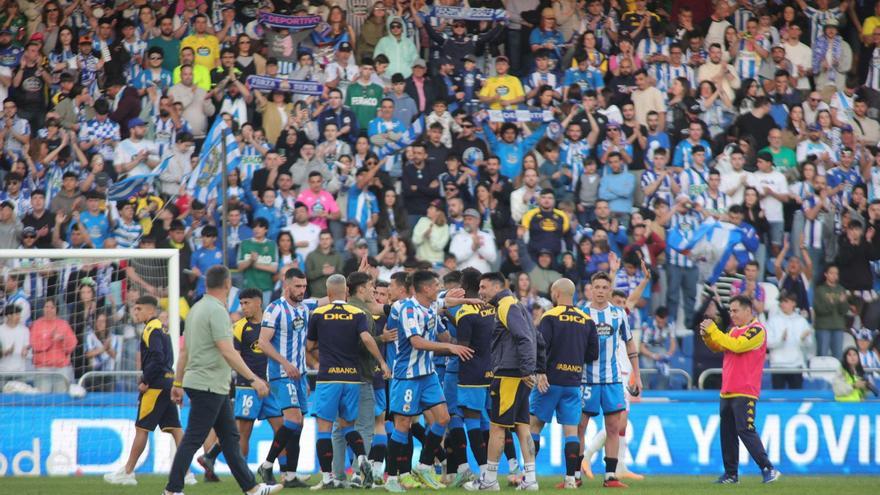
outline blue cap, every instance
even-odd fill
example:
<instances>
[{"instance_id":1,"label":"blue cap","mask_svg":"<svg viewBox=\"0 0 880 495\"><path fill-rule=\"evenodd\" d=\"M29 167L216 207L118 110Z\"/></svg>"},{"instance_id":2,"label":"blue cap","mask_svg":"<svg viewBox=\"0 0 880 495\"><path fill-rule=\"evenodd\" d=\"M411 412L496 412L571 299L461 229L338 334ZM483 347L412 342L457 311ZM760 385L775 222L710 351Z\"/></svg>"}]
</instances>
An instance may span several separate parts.
<instances>
[{"instance_id":1,"label":"blue cap","mask_svg":"<svg viewBox=\"0 0 880 495\"><path fill-rule=\"evenodd\" d=\"M139 126L144 126L146 125L145 121L140 118L133 118L128 121L128 128L133 128Z\"/></svg>"}]
</instances>

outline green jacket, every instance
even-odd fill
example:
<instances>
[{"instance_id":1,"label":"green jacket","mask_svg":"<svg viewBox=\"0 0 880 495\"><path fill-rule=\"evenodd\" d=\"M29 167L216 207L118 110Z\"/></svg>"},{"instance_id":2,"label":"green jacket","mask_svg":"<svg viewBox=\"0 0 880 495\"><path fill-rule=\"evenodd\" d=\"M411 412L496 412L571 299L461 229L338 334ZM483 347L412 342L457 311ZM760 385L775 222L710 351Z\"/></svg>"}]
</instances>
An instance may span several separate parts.
<instances>
[{"instance_id":1,"label":"green jacket","mask_svg":"<svg viewBox=\"0 0 880 495\"><path fill-rule=\"evenodd\" d=\"M306 274L309 281L309 292L312 298L320 298L327 295L326 286L326 282L329 275L323 274L323 268L325 264L333 265L334 269L333 273L341 273L343 266L343 260L341 255L332 248L329 253L325 254L318 248L311 252L306 259Z\"/></svg>"},{"instance_id":2,"label":"green jacket","mask_svg":"<svg viewBox=\"0 0 880 495\"><path fill-rule=\"evenodd\" d=\"M845 296L846 292L844 288L840 285L832 287L826 284L822 284L815 288L814 301L814 307L815 317L814 326L816 329L831 330L844 330L846 327L846 315L849 309L849 305Z\"/></svg>"}]
</instances>

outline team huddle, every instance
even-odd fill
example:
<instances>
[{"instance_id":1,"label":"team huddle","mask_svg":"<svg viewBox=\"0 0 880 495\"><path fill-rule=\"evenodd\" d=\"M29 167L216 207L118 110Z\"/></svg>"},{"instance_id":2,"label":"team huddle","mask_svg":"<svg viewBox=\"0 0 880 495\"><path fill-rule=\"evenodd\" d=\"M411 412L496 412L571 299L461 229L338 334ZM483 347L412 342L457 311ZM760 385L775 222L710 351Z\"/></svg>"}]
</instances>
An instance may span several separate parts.
<instances>
[{"instance_id":1,"label":"team huddle","mask_svg":"<svg viewBox=\"0 0 880 495\"><path fill-rule=\"evenodd\" d=\"M553 283L550 292L555 306L544 313L536 328L529 311L514 297L500 273L482 273L471 268L450 272L441 279L432 271L393 274L389 283L376 282L365 272L328 276L326 300L305 300L307 281L302 271L293 268L284 273L282 295L263 309L261 291L247 288L239 293L243 318L232 326L235 348L254 377L236 376L234 410L240 434L240 449L246 459L254 420L269 420L275 437L257 473L266 486L307 487L306 478L296 475L304 417L314 415L317 425L316 451L322 478L311 490L345 487L334 474L334 449L350 453L352 475L346 486L382 488L394 493L421 488L461 487L470 491L499 491L498 468L502 453L508 458L508 482L523 490L538 490L535 463L543 427L555 418L563 427L566 475L559 488L577 488L583 475L592 478L589 459L605 444L605 487L624 487L621 477L639 478L623 464L628 397L641 391L636 345L628 324L627 309L639 298L648 278L628 299L612 290L614 279L604 272L592 276L589 304L574 306L575 284L564 277ZM169 390L173 378L170 339L166 332L156 332L156 300L148 297L139 299L137 313L151 331L144 334L142 349L144 375L138 414L138 433L126 468L104 477L110 483L135 484L133 470L150 431L159 426L180 441L180 423ZM370 445L365 445L363 428L355 429L365 384L372 386L374 418ZM215 445L198 458L209 480L222 446ZM604 415L604 430L585 445L584 438L590 417ZM305 370L317 370L314 390L310 390ZM413 464L414 439L422 444L419 459ZM479 474L470 472L468 450L479 467ZM277 460L283 473L279 484L272 471ZM523 462L520 467L512 438L517 437ZM435 466L443 465L447 474L442 477ZM333 440L334 430L345 442Z\"/></svg>"}]
</instances>

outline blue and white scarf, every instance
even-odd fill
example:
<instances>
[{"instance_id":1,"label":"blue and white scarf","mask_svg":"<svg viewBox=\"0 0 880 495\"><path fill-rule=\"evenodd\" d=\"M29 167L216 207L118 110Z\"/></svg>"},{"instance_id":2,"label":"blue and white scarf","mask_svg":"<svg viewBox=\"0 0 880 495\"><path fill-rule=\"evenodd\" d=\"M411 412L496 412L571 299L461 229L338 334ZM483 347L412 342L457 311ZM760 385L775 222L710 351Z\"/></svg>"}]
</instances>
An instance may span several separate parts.
<instances>
[{"instance_id":1,"label":"blue and white scarf","mask_svg":"<svg viewBox=\"0 0 880 495\"><path fill-rule=\"evenodd\" d=\"M316 27L323 22L321 15L296 16L284 15L266 12L259 13L259 22L262 24L271 28L279 29L300 30L311 29Z\"/></svg>"},{"instance_id":2,"label":"blue and white scarf","mask_svg":"<svg viewBox=\"0 0 880 495\"><path fill-rule=\"evenodd\" d=\"M422 134L425 128L425 120L423 115L417 121L412 124L402 136L395 141L386 144L377 150L376 153L380 160L387 156L395 154L415 142Z\"/></svg>"},{"instance_id":3,"label":"blue and white scarf","mask_svg":"<svg viewBox=\"0 0 880 495\"><path fill-rule=\"evenodd\" d=\"M266 91L279 90L284 92L288 92L300 95L309 95L320 96L323 91L323 86L317 82L311 81L293 80L277 77L250 75L246 80L248 87L253 90Z\"/></svg>"},{"instance_id":4,"label":"blue and white scarf","mask_svg":"<svg viewBox=\"0 0 880 495\"><path fill-rule=\"evenodd\" d=\"M828 49L831 49L832 61L840 61L842 50L842 38L836 35L833 40L829 41L827 37L823 35L818 37L814 43L812 54L812 68L813 74L817 75L822 72L822 62L826 57ZM828 79L833 82L837 80L837 70L832 66L828 71Z\"/></svg>"},{"instance_id":5,"label":"blue and white scarf","mask_svg":"<svg viewBox=\"0 0 880 495\"><path fill-rule=\"evenodd\" d=\"M473 21L505 21L507 18L507 12L503 9L477 8L450 6L434 6L430 12L430 16L443 18Z\"/></svg>"},{"instance_id":6,"label":"blue and white scarf","mask_svg":"<svg viewBox=\"0 0 880 495\"><path fill-rule=\"evenodd\" d=\"M528 122L548 122L554 120L553 113L548 110L488 110L488 120L491 122L503 122L507 123Z\"/></svg>"}]
</instances>

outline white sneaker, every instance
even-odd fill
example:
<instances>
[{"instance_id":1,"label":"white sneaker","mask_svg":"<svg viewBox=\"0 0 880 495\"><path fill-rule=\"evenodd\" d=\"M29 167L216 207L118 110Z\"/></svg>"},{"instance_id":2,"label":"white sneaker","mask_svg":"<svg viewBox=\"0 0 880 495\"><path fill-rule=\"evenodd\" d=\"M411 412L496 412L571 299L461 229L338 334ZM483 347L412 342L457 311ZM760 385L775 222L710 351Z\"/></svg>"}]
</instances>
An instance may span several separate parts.
<instances>
[{"instance_id":1,"label":"white sneaker","mask_svg":"<svg viewBox=\"0 0 880 495\"><path fill-rule=\"evenodd\" d=\"M133 472L131 473L126 473L124 467L113 473L108 473L103 476L105 482L116 485L135 486L137 485L137 481Z\"/></svg>"},{"instance_id":2,"label":"white sneaker","mask_svg":"<svg viewBox=\"0 0 880 495\"><path fill-rule=\"evenodd\" d=\"M483 479L481 478L476 480L465 483L462 487L467 491L500 491L500 486L497 480L492 483L484 483Z\"/></svg>"},{"instance_id":3,"label":"white sneaker","mask_svg":"<svg viewBox=\"0 0 880 495\"><path fill-rule=\"evenodd\" d=\"M572 475L571 477L567 476L566 476L564 480L563 488L566 489L577 489L577 481Z\"/></svg>"},{"instance_id":4,"label":"white sneaker","mask_svg":"<svg viewBox=\"0 0 880 495\"><path fill-rule=\"evenodd\" d=\"M273 495L279 493L283 488L283 484L278 484L268 485L264 483L259 483L253 491L245 495Z\"/></svg>"},{"instance_id":5,"label":"white sneaker","mask_svg":"<svg viewBox=\"0 0 880 495\"><path fill-rule=\"evenodd\" d=\"M531 483L524 480L516 487L516 490L521 491L539 491L539 486L537 481Z\"/></svg>"},{"instance_id":6,"label":"white sneaker","mask_svg":"<svg viewBox=\"0 0 880 495\"><path fill-rule=\"evenodd\" d=\"M185 477L184 480L184 484L190 486L195 485L197 484L197 480L195 476L192 472L188 472Z\"/></svg>"}]
</instances>

